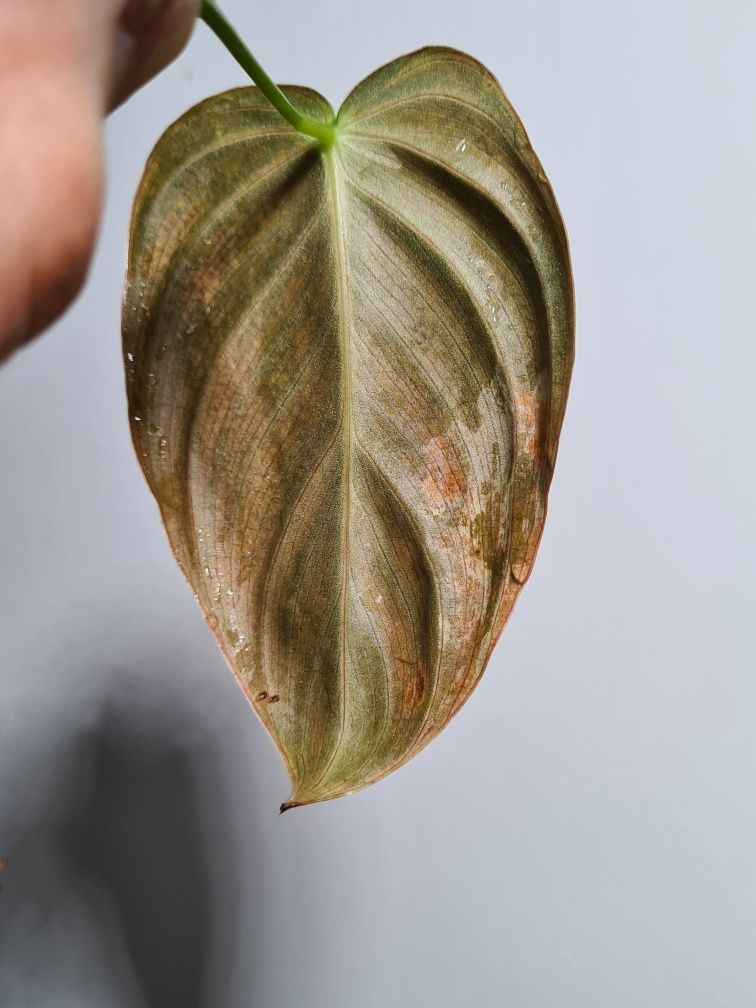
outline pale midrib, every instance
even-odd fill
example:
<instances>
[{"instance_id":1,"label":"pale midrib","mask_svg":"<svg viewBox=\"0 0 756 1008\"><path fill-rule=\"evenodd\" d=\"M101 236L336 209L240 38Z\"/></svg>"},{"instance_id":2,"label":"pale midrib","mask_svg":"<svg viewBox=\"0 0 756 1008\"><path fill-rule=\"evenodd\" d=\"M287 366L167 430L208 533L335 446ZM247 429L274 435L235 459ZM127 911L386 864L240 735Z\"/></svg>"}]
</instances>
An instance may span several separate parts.
<instances>
[{"instance_id":1,"label":"pale midrib","mask_svg":"<svg viewBox=\"0 0 756 1008\"><path fill-rule=\"evenodd\" d=\"M353 441L351 345L349 329L346 255L342 211L342 195L339 178L338 154L335 146L323 154L326 169L327 189L333 225L335 264L337 275L337 310L341 353L343 408L342 415L343 463L342 474L343 496L343 549L341 611L340 618L341 722L339 736L330 758L317 780L313 782L308 790L316 788L327 775L341 747L346 725L347 602L349 575L349 568L351 493L351 472Z\"/></svg>"}]
</instances>

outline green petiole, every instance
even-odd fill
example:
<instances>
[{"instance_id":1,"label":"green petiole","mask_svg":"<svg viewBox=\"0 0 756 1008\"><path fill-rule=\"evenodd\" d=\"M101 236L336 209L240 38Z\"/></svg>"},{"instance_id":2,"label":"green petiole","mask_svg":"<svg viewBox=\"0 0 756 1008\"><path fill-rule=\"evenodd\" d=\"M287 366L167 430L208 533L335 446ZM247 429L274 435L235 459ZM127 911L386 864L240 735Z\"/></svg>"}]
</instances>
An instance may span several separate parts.
<instances>
[{"instance_id":1,"label":"green petiole","mask_svg":"<svg viewBox=\"0 0 756 1008\"><path fill-rule=\"evenodd\" d=\"M331 148L336 136L335 125L317 121L298 112L257 61L213 0L203 0L201 8L200 17L221 41L274 107L296 130L317 140L324 149Z\"/></svg>"}]
</instances>

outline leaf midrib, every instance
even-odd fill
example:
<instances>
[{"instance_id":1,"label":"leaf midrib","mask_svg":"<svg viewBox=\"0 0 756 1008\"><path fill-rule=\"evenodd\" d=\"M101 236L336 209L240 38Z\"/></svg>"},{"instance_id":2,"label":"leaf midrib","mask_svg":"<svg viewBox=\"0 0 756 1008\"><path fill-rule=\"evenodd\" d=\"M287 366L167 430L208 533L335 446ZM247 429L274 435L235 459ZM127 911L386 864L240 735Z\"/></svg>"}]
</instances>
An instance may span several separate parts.
<instances>
[{"instance_id":1,"label":"leaf midrib","mask_svg":"<svg viewBox=\"0 0 756 1008\"><path fill-rule=\"evenodd\" d=\"M325 168L327 195L332 221L334 243L334 261L336 276L337 316L341 363L342 399L341 425L343 448L342 483L343 503L342 520L343 526L341 603L340 624L341 630L339 646L340 656L341 688L339 692L341 713L339 735L330 758L318 778L310 787L316 787L327 775L340 749L346 726L347 598L350 562L351 472L353 437L351 347L348 316L347 261L342 211L343 195L339 179L338 144L323 152Z\"/></svg>"}]
</instances>

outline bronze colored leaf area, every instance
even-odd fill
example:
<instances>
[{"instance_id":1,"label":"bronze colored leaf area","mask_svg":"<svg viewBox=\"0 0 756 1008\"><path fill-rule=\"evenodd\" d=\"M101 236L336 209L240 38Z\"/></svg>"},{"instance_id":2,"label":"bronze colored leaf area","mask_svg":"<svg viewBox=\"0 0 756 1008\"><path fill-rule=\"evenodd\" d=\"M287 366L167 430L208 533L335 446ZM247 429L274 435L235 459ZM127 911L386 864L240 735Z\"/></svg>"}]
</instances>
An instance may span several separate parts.
<instances>
[{"instance_id":1,"label":"bronze colored leaf area","mask_svg":"<svg viewBox=\"0 0 756 1008\"><path fill-rule=\"evenodd\" d=\"M161 511L171 545L230 666L282 755L293 784L287 807L338 797L375 782L407 761L439 733L473 691L533 562L542 527L572 365L573 305L568 249L557 205L524 129L493 76L472 58L453 50L428 47L381 68L350 93L337 118L337 142L326 150L288 125L254 87L233 90L198 104L166 131L149 159L133 210L123 333L131 428L139 459ZM331 122L330 106L312 90L283 89L298 111Z\"/></svg>"}]
</instances>

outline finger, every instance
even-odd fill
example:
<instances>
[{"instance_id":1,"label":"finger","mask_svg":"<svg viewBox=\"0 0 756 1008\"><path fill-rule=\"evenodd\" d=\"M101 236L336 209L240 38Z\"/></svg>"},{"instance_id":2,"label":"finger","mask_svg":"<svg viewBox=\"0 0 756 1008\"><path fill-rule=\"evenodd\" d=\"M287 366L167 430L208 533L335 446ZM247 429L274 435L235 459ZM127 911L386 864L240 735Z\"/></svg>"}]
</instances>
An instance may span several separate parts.
<instances>
[{"instance_id":1,"label":"finger","mask_svg":"<svg viewBox=\"0 0 756 1008\"><path fill-rule=\"evenodd\" d=\"M126 4L118 24L115 46L112 89L108 109L113 109L166 66L180 53L190 36L199 11L199 0L131 0Z\"/></svg>"},{"instance_id":2,"label":"finger","mask_svg":"<svg viewBox=\"0 0 756 1008\"><path fill-rule=\"evenodd\" d=\"M102 164L100 134L100 85L88 56L97 49L98 38L84 4L77 0L62 0L54 5L43 0L26 0L23 5L0 0L0 218L3 230L0 245L0 360L56 318L72 300L84 280L96 232L102 189Z\"/></svg>"}]
</instances>

